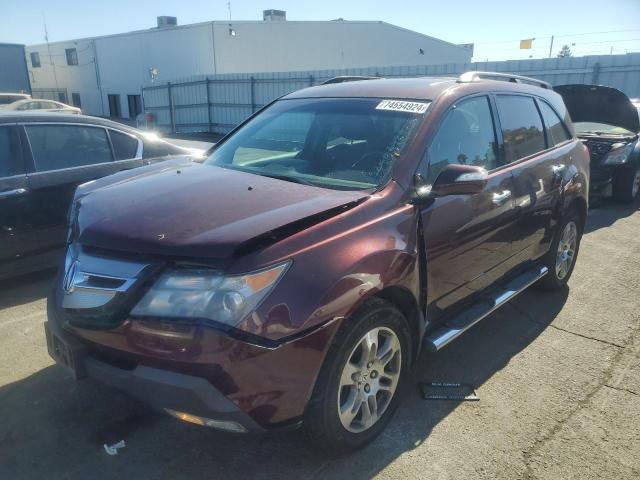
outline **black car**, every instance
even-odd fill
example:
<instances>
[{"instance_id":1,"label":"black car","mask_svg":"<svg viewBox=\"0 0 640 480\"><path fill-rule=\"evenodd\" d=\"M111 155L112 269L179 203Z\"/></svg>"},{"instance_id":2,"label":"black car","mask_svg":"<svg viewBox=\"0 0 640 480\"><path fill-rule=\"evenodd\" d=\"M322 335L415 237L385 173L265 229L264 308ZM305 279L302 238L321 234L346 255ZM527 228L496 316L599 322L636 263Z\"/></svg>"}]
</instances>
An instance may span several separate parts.
<instances>
[{"instance_id":1,"label":"black car","mask_svg":"<svg viewBox=\"0 0 640 480\"><path fill-rule=\"evenodd\" d=\"M67 212L77 185L124 170L138 167L172 156L188 155L189 151L148 134L108 120L79 115L13 112L0 114L0 279L54 266L66 242Z\"/></svg>"},{"instance_id":2,"label":"black car","mask_svg":"<svg viewBox=\"0 0 640 480\"><path fill-rule=\"evenodd\" d=\"M588 148L591 156L591 196L613 196L617 201L630 202L640 193L640 113L637 105L622 92L614 88L602 86L577 84L553 87L563 98L572 119L576 134Z\"/></svg>"}]
</instances>

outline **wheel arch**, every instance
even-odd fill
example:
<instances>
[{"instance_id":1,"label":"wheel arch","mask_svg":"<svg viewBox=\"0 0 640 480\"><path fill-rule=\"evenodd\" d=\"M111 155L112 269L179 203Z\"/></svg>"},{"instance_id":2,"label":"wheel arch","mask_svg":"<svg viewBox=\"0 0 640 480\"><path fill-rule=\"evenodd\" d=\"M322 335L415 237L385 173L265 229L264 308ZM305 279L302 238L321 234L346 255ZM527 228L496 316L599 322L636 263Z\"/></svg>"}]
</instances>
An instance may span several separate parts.
<instances>
[{"instance_id":1,"label":"wheel arch","mask_svg":"<svg viewBox=\"0 0 640 480\"><path fill-rule=\"evenodd\" d=\"M417 360L420 351L424 329L423 315L421 314L419 304L414 294L405 287L395 286L386 287L372 296L387 301L396 307L404 316L408 324L411 337L411 354L412 364Z\"/></svg>"},{"instance_id":2,"label":"wheel arch","mask_svg":"<svg viewBox=\"0 0 640 480\"><path fill-rule=\"evenodd\" d=\"M575 197L570 201L565 209L565 213L572 210L576 210L579 214L581 218L583 230L586 223L586 219L588 210L588 205L586 200L582 197Z\"/></svg>"}]
</instances>

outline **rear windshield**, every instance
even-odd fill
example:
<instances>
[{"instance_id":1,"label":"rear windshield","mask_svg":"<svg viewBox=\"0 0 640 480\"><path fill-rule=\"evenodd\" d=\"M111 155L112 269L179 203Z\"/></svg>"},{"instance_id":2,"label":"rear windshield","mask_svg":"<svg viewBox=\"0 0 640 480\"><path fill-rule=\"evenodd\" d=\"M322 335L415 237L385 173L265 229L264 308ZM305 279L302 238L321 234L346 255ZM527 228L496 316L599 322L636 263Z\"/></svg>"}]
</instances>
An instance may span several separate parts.
<instances>
[{"instance_id":1,"label":"rear windshield","mask_svg":"<svg viewBox=\"0 0 640 480\"><path fill-rule=\"evenodd\" d=\"M425 116L429 102L413 102L388 99L325 98L321 99L295 99L279 101L254 118L215 150L204 163L271 177L328 188L348 190L375 189L387 182L393 167L414 137L417 128Z\"/></svg>"}]
</instances>

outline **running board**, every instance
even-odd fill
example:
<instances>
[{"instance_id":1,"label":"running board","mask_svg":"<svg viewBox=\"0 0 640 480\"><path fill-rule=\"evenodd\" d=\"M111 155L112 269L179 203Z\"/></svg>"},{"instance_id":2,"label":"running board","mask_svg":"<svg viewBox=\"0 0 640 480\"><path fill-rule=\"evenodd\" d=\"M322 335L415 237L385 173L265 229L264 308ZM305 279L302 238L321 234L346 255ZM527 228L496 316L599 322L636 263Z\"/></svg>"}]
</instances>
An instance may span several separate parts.
<instances>
[{"instance_id":1,"label":"running board","mask_svg":"<svg viewBox=\"0 0 640 480\"><path fill-rule=\"evenodd\" d=\"M483 297L465 311L445 321L443 325L425 336L424 345L430 352L436 352L457 338L476 324L547 274L549 270L544 266L535 266L502 285L500 285L488 295Z\"/></svg>"}]
</instances>

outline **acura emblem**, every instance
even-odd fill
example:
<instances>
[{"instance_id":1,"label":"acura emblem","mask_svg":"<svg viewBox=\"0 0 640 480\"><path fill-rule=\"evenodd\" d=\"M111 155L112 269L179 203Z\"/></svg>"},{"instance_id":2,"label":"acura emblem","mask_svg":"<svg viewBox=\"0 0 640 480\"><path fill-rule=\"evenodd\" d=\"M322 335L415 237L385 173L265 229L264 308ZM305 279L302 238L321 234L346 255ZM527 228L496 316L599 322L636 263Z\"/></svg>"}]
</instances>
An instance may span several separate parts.
<instances>
[{"instance_id":1,"label":"acura emblem","mask_svg":"<svg viewBox=\"0 0 640 480\"><path fill-rule=\"evenodd\" d=\"M78 270L78 262L76 259L70 266L65 274L63 281L63 290L68 294L72 293L75 285L74 282L75 277Z\"/></svg>"}]
</instances>

